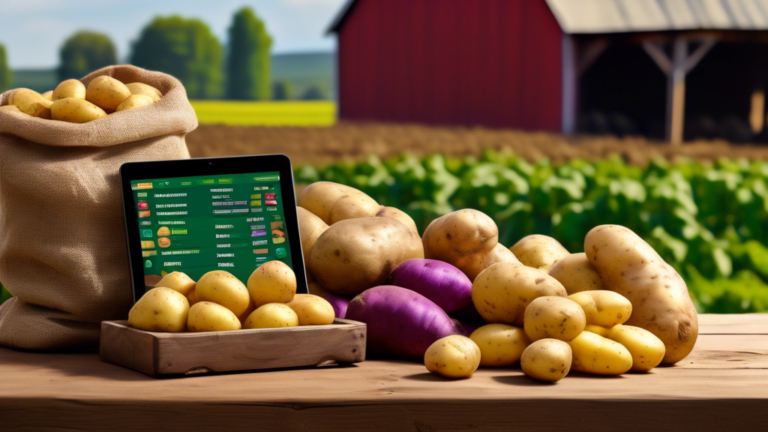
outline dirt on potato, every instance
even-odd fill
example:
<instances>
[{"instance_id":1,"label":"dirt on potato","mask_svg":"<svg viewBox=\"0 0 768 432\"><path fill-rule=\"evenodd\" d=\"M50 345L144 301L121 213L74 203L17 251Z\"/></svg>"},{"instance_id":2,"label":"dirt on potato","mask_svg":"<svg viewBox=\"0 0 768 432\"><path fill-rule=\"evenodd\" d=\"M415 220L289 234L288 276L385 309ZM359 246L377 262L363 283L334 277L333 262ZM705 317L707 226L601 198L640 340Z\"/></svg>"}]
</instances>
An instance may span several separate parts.
<instances>
[{"instance_id":1,"label":"dirt on potato","mask_svg":"<svg viewBox=\"0 0 768 432\"><path fill-rule=\"evenodd\" d=\"M430 126L413 124L397 124L342 122L330 127L243 127L216 125L202 125L186 137L192 157L211 157L282 153L288 155L296 166L305 164L320 165L341 160L358 160L374 155L384 158L408 152L418 155L438 153L454 156L479 155L482 149L510 150L532 162L545 157L557 162L578 158L596 160L617 154L630 164L645 166L652 158L660 156L672 160L684 156L707 162L721 157L768 160L768 145L733 145L721 140L687 142L678 146L637 137L618 138L611 136L565 136L553 133L498 129Z\"/></svg>"}]
</instances>

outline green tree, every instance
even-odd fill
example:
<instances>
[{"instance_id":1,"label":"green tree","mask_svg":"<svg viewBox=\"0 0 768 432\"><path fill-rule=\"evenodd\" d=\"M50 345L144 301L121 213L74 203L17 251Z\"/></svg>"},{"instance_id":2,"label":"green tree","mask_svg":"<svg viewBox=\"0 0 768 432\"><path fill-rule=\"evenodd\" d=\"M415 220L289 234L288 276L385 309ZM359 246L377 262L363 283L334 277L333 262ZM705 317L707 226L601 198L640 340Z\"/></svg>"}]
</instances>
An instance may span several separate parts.
<instances>
[{"instance_id":1,"label":"green tree","mask_svg":"<svg viewBox=\"0 0 768 432\"><path fill-rule=\"evenodd\" d=\"M321 100L326 99L324 92L317 86L312 86L308 88L301 98L303 100Z\"/></svg>"},{"instance_id":2,"label":"green tree","mask_svg":"<svg viewBox=\"0 0 768 432\"><path fill-rule=\"evenodd\" d=\"M229 99L252 100L265 100L270 98L270 51L272 43L272 39L266 30L266 26L250 7L244 7L235 13L232 24L229 29L229 47L227 67L227 95Z\"/></svg>"},{"instance_id":3,"label":"green tree","mask_svg":"<svg viewBox=\"0 0 768 432\"><path fill-rule=\"evenodd\" d=\"M117 58L116 49L110 38L106 35L98 33L86 31L80 31L69 37L60 49L60 64L58 70L59 82L71 78L80 78L95 70L107 66L117 64Z\"/></svg>"},{"instance_id":4,"label":"green tree","mask_svg":"<svg viewBox=\"0 0 768 432\"><path fill-rule=\"evenodd\" d=\"M133 43L130 61L134 65L171 74L183 83L190 98L220 98L223 93L223 48L206 24L196 19L187 19L177 16L157 17L142 30L137 41Z\"/></svg>"},{"instance_id":5,"label":"green tree","mask_svg":"<svg viewBox=\"0 0 768 432\"><path fill-rule=\"evenodd\" d=\"M12 77L12 73L8 64L7 55L6 50L4 45L0 44L0 92L4 91L10 88L11 84Z\"/></svg>"},{"instance_id":6,"label":"green tree","mask_svg":"<svg viewBox=\"0 0 768 432\"><path fill-rule=\"evenodd\" d=\"M288 100L292 98L293 93L293 89L290 83L286 81L282 80L274 83L273 86L273 91L272 95L274 100Z\"/></svg>"}]
</instances>

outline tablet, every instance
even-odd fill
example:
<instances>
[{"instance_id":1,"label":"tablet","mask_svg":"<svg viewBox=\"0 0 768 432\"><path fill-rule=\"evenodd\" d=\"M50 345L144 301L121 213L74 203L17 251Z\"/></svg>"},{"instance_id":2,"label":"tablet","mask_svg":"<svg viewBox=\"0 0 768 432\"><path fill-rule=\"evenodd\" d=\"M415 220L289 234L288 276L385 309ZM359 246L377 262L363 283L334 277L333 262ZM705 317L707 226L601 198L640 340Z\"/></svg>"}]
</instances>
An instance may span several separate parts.
<instances>
[{"instance_id":1,"label":"tablet","mask_svg":"<svg viewBox=\"0 0 768 432\"><path fill-rule=\"evenodd\" d=\"M290 266L296 274L298 293L308 293L299 233L293 175L289 158L284 155L255 156L130 163L122 165L120 171L130 267L135 301L157 284L165 274L175 271L183 272L196 281L208 271L221 270L230 272L245 284L254 270L264 262L279 260Z\"/></svg>"}]
</instances>

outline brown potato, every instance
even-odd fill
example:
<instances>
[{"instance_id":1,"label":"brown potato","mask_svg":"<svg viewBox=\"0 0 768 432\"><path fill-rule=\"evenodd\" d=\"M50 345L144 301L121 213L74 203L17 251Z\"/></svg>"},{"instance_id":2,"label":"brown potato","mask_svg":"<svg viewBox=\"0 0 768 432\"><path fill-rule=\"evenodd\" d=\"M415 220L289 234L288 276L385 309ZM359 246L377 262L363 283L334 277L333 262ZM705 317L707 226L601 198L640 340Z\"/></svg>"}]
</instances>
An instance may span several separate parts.
<instances>
[{"instance_id":1,"label":"brown potato","mask_svg":"<svg viewBox=\"0 0 768 432\"><path fill-rule=\"evenodd\" d=\"M116 108L116 112L125 111L150 105L154 102L151 97L143 95L131 95L126 99Z\"/></svg>"},{"instance_id":2,"label":"brown potato","mask_svg":"<svg viewBox=\"0 0 768 432\"><path fill-rule=\"evenodd\" d=\"M530 235L523 238L510 248L510 249L522 264L547 272L549 272L555 264L570 254L558 241L551 237L540 235Z\"/></svg>"},{"instance_id":3,"label":"brown potato","mask_svg":"<svg viewBox=\"0 0 768 432\"><path fill-rule=\"evenodd\" d=\"M498 243L498 229L493 219L481 212L471 209L465 209L453 212L434 220L425 230L423 236L424 253L426 258L439 260L447 262L462 270L471 280L475 279L479 273L485 269L485 257L495 249Z\"/></svg>"},{"instance_id":4,"label":"brown potato","mask_svg":"<svg viewBox=\"0 0 768 432\"><path fill-rule=\"evenodd\" d=\"M550 275L562 283L569 295L584 291L604 290L607 289L600 275L591 265L585 253L576 253L565 257L558 262L549 272Z\"/></svg>"},{"instance_id":5,"label":"brown potato","mask_svg":"<svg viewBox=\"0 0 768 432\"><path fill-rule=\"evenodd\" d=\"M394 207L382 207L375 216L378 217L384 217L391 218L397 220L406 225L406 226L417 234L419 234L418 229L414 220L406 213Z\"/></svg>"},{"instance_id":6,"label":"brown potato","mask_svg":"<svg viewBox=\"0 0 768 432\"><path fill-rule=\"evenodd\" d=\"M51 119L51 110L52 102L46 99L38 93L32 90L24 88L20 88L11 92L8 103L17 107L23 113L36 117L47 119Z\"/></svg>"},{"instance_id":7,"label":"brown potato","mask_svg":"<svg viewBox=\"0 0 768 432\"><path fill-rule=\"evenodd\" d=\"M327 224L332 225L342 220L375 216L381 207L378 203L365 193L354 188L333 182L316 182L304 188L299 196L298 205L313 213Z\"/></svg>"},{"instance_id":8,"label":"brown potato","mask_svg":"<svg viewBox=\"0 0 768 432\"><path fill-rule=\"evenodd\" d=\"M106 112L97 106L87 101L80 99L68 98L54 102L51 106L52 119L74 123L84 123L99 119L107 116Z\"/></svg>"},{"instance_id":9,"label":"brown potato","mask_svg":"<svg viewBox=\"0 0 768 432\"><path fill-rule=\"evenodd\" d=\"M156 102L162 98L162 93L156 88L144 83L134 82L126 85L132 95L142 95L147 96L151 98L153 103Z\"/></svg>"},{"instance_id":10,"label":"brown potato","mask_svg":"<svg viewBox=\"0 0 768 432\"><path fill-rule=\"evenodd\" d=\"M663 363L673 364L683 359L692 351L698 336L698 323L697 314L684 281L673 267L667 264L651 246L629 229L619 225L603 225L590 230L585 239L585 250L590 262L600 274L608 288L626 297L632 303L632 313L626 324L646 329L655 335L664 343L666 350Z\"/></svg>"},{"instance_id":11,"label":"brown potato","mask_svg":"<svg viewBox=\"0 0 768 432\"><path fill-rule=\"evenodd\" d=\"M51 97L53 102L68 98L85 99L86 95L86 89L83 83L76 79L70 79L62 82L54 89Z\"/></svg>"},{"instance_id":12,"label":"brown potato","mask_svg":"<svg viewBox=\"0 0 768 432\"><path fill-rule=\"evenodd\" d=\"M88 85L86 91L86 100L108 112L114 112L119 105L126 99L131 96L130 90L121 82L109 76L100 76L93 79Z\"/></svg>"},{"instance_id":13,"label":"brown potato","mask_svg":"<svg viewBox=\"0 0 768 432\"><path fill-rule=\"evenodd\" d=\"M309 211L299 206L297 209L301 243L305 264L309 259L310 253L315 243L321 234L328 229L328 225L321 219Z\"/></svg>"},{"instance_id":14,"label":"brown potato","mask_svg":"<svg viewBox=\"0 0 768 432\"><path fill-rule=\"evenodd\" d=\"M313 247L307 264L310 271L319 284L329 291L345 295L355 295L371 287L382 284L397 265L410 258L425 258L420 237L401 223L389 218L370 217L345 220L331 226L320 235Z\"/></svg>"}]
</instances>

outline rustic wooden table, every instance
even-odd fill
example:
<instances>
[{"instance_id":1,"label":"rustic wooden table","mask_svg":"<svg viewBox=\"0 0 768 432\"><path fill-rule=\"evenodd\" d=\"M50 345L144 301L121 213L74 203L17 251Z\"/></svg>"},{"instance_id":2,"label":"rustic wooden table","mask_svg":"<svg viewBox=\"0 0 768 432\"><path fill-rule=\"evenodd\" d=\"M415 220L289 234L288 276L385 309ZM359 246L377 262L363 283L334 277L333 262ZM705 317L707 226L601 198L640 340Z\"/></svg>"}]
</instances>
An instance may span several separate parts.
<instances>
[{"instance_id":1,"label":"rustic wooden table","mask_svg":"<svg viewBox=\"0 0 768 432\"><path fill-rule=\"evenodd\" d=\"M139 373L99 361L97 354L36 354L0 349L0 430L155 430L166 432L178 430L319 431L391 430L395 431L512 430L608 431L715 430L731 431L768 430L768 314L758 315L700 315L700 335L694 353L674 367L658 368L647 374L629 374L611 379L574 373L555 385L532 382L516 368L478 370L469 380L443 380L428 373L422 364L414 362L370 361L347 367L331 367L155 380Z\"/></svg>"}]
</instances>

